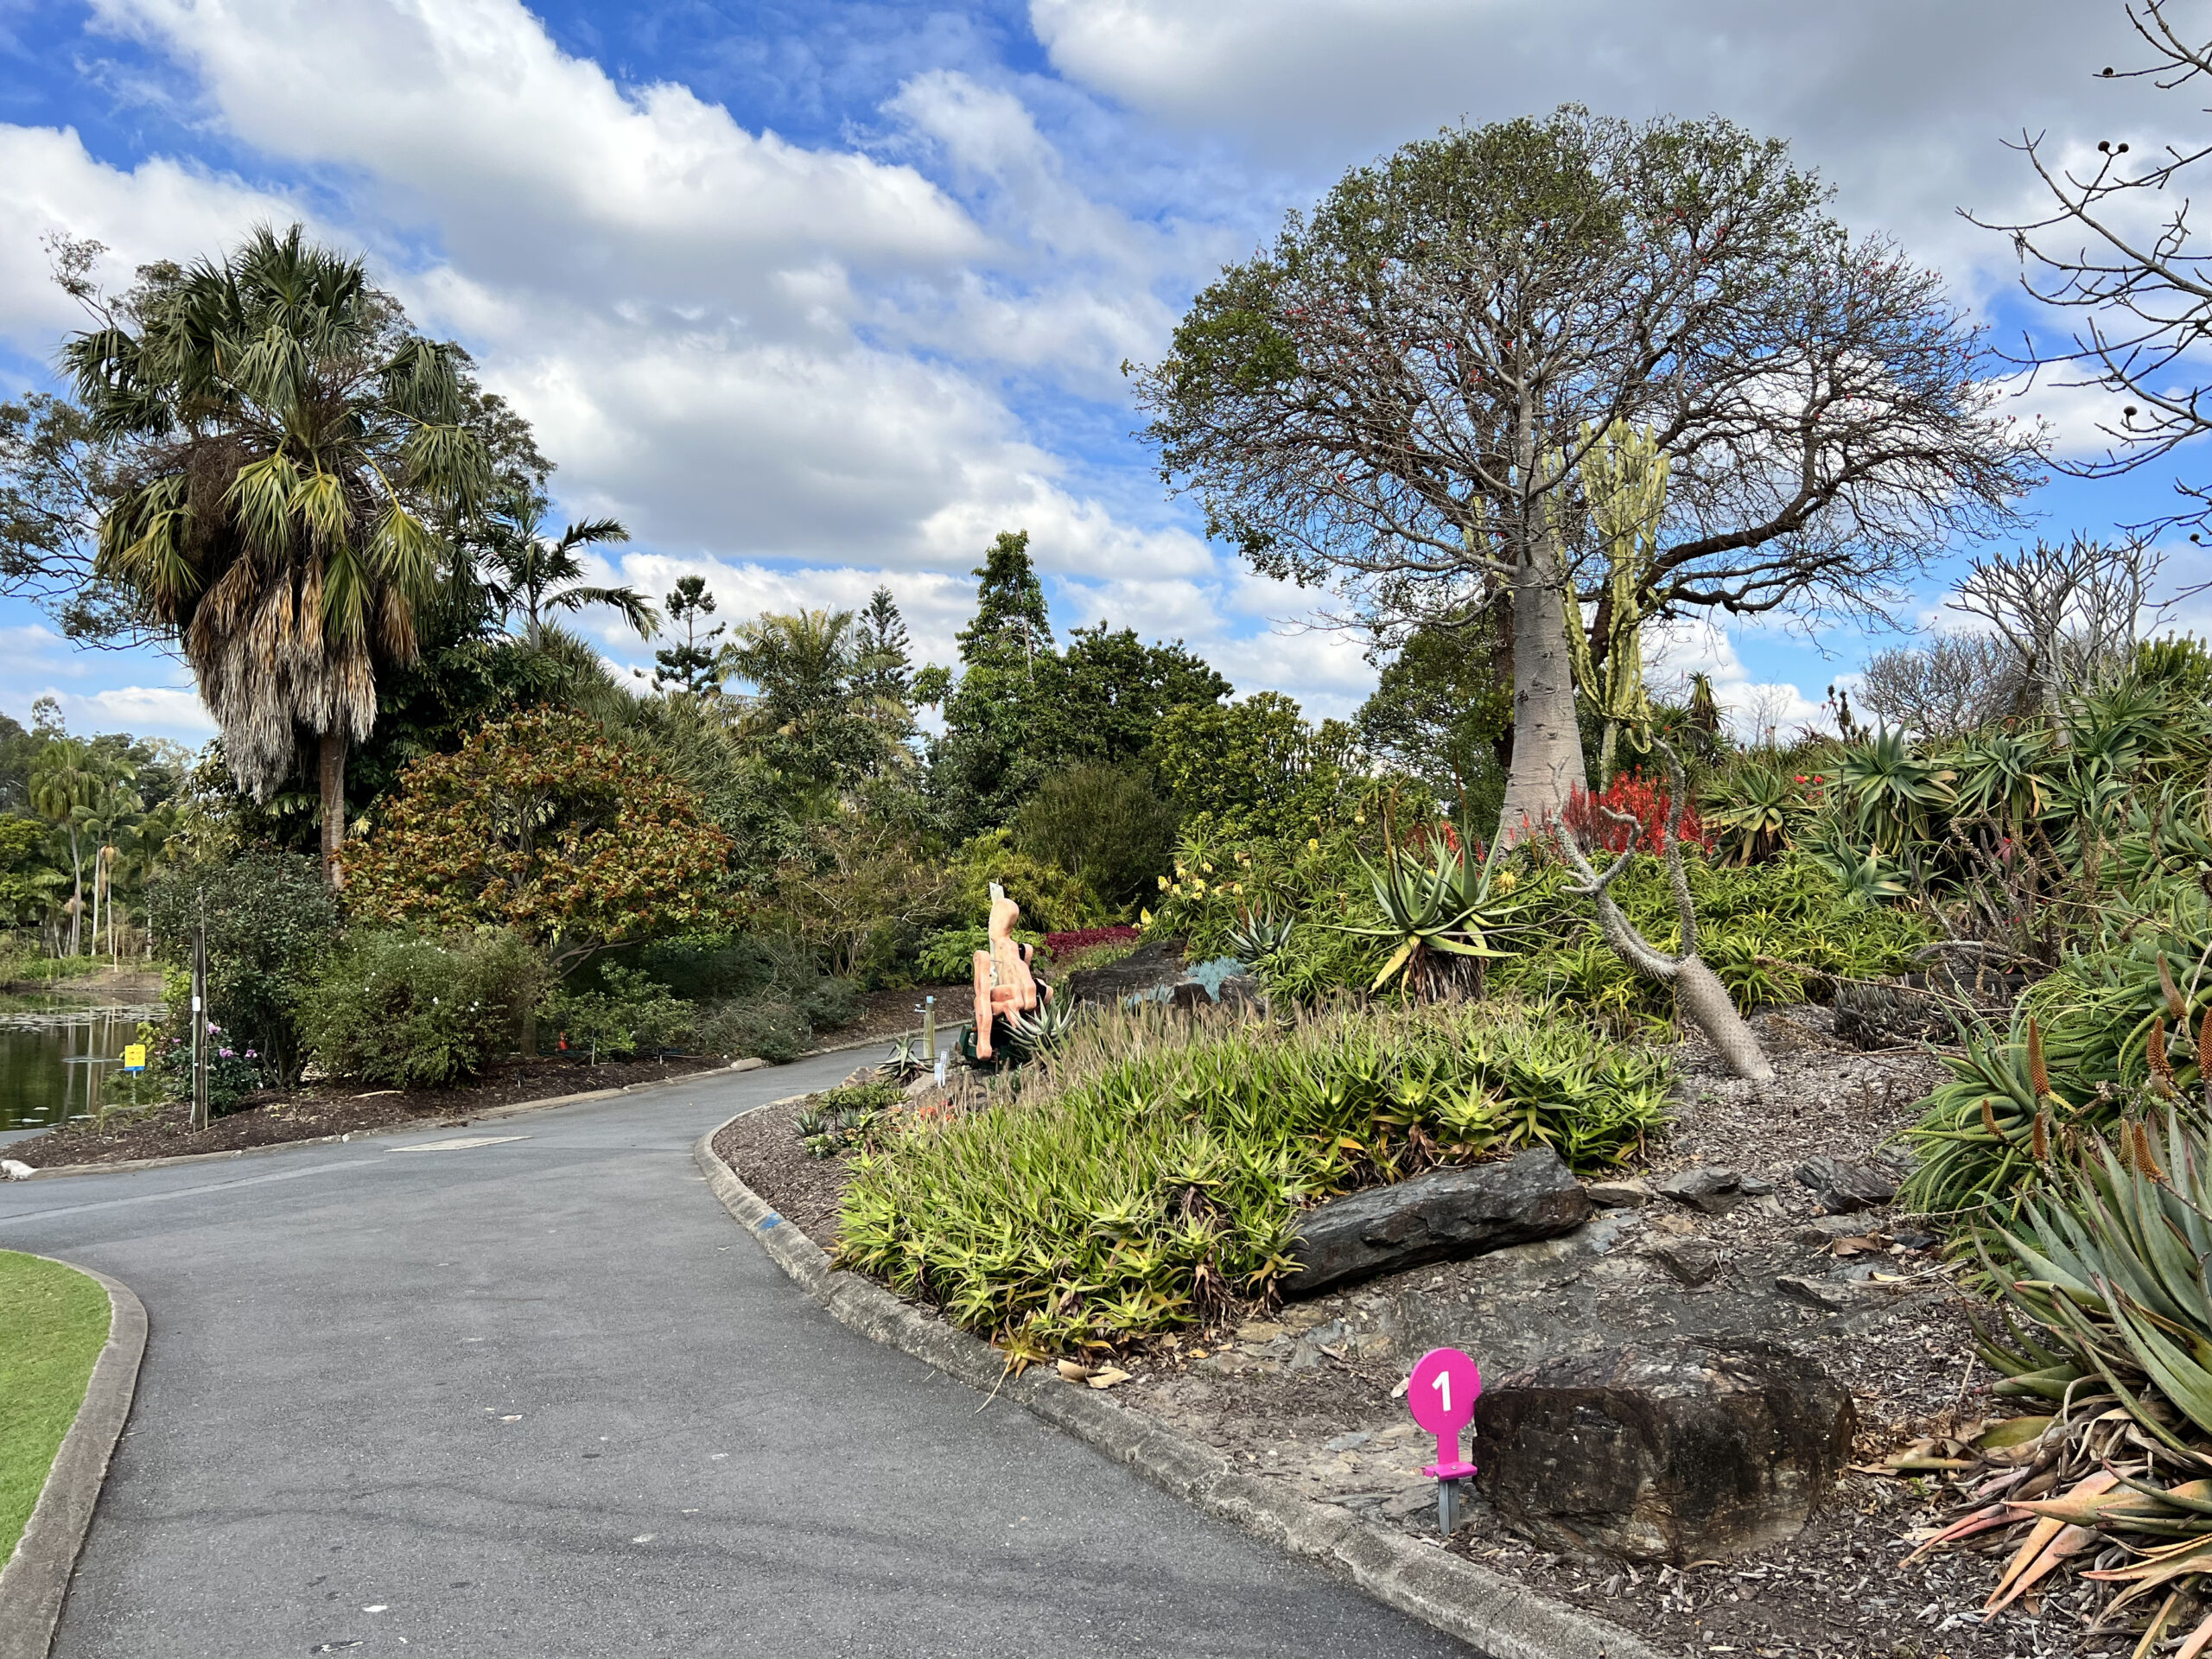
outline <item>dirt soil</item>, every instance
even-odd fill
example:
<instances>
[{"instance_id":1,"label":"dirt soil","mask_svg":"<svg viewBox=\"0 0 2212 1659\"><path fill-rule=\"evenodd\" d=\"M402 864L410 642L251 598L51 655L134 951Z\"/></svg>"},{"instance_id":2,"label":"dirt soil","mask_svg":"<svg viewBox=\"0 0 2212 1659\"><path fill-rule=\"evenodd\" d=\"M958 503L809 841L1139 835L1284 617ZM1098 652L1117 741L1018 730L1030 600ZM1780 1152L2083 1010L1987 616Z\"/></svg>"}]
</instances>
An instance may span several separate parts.
<instances>
[{"instance_id":1,"label":"dirt soil","mask_svg":"<svg viewBox=\"0 0 2212 1659\"><path fill-rule=\"evenodd\" d=\"M204 1132L190 1130L188 1103L173 1102L137 1113L111 1108L105 1130L89 1120L8 1145L5 1156L38 1168L221 1152L373 1130L416 1122L455 1128L485 1109L582 1092L670 1079L725 1066L722 1058L607 1062L595 1065L547 1058L497 1067L476 1086L408 1091L315 1084L284 1095L270 1091L251 1096L242 1109L216 1118Z\"/></svg>"},{"instance_id":2,"label":"dirt soil","mask_svg":"<svg viewBox=\"0 0 2212 1659\"><path fill-rule=\"evenodd\" d=\"M939 1027L950 1028L973 1016L973 988L964 982L953 984L921 986L875 991L864 995L861 1015L846 1025L818 1033L818 1045L810 1053L830 1052L867 1043L880 1042L887 1046L898 1036L921 1029L922 1016L917 1010L927 996L935 995Z\"/></svg>"},{"instance_id":3,"label":"dirt soil","mask_svg":"<svg viewBox=\"0 0 2212 1659\"><path fill-rule=\"evenodd\" d=\"M1435 1485L1418 1471L1433 1456L1395 1393L1418 1354L1441 1343L1467 1348L1493 1376L1541 1356L1657 1334L1765 1334L1813 1355L1853 1393L1860 1429L1854 1461L1867 1464L1915 1438L2012 1411L1985 1393L1991 1376L1968 1347L1967 1299L1911 1220L1883 1209L1827 1217L1795 1172L1813 1154L1877 1164L1942 1070L1920 1049L1860 1053L1836 1039L1824 1008L1770 1013L1756 1021L1779 1075L1767 1085L1733 1079L1697 1039L1681 1050L1675 1123L1640 1173L1649 1179L1702 1164L1772 1182L1774 1189L1716 1217L1666 1201L1609 1211L1568 1237L1386 1277L1310 1302L1254 1311L1228 1326L1168 1337L1117 1361L1135 1376L1115 1396L1311 1497L1420 1536L1435 1535ZM1685 1658L1718 1653L1789 1659L2117 1659L2133 1651L2133 1635L2088 1630L2098 1599L2077 1576L1984 1624L1980 1611L2010 1545L1946 1551L1905 1567L1909 1531L1948 1518L1923 1484L1852 1471L1796 1539L1738 1559L1676 1568L1563 1556L1518 1539L1478 1496L1450 1547L1546 1594L1584 1607ZM761 1109L725 1129L716 1147L755 1191L825 1249L832 1247L844 1165L810 1158L798 1142L796 1101ZM1707 1283L1686 1285L1651 1251L1707 1240L1722 1264Z\"/></svg>"}]
</instances>

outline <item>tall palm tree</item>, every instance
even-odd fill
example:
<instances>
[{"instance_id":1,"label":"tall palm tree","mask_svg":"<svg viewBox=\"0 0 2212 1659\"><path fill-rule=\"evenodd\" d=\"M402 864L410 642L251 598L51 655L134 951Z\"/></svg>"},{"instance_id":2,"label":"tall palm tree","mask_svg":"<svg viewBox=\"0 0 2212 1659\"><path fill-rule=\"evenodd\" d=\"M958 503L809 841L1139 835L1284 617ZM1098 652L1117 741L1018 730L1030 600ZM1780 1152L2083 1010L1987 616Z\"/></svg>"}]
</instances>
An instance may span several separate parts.
<instances>
[{"instance_id":1,"label":"tall palm tree","mask_svg":"<svg viewBox=\"0 0 2212 1659\"><path fill-rule=\"evenodd\" d=\"M546 536L541 529L546 500L533 492L505 494L480 527L480 580L493 603L503 615L521 614L526 642L534 649L543 645L546 613L557 610L572 613L590 606L606 606L618 610L641 638L652 638L660 620L652 601L633 588L588 585L577 551L583 547L628 541L630 533L620 522L603 518L570 524L557 539Z\"/></svg>"},{"instance_id":2,"label":"tall palm tree","mask_svg":"<svg viewBox=\"0 0 2212 1659\"><path fill-rule=\"evenodd\" d=\"M103 518L96 568L180 641L221 733L232 779L263 801L283 784L312 741L318 765L325 866L334 883L343 834L345 753L373 729L378 671L416 658L415 612L452 556L452 534L488 493L493 468L483 442L465 424L459 349L413 334L395 303L367 284L360 262L304 241L298 226L282 236L263 226L219 262L160 269L63 350L98 435L135 444L133 480Z\"/></svg>"},{"instance_id":3,"label":"tall palm tree","mask_svg":"<svg viewBox=\"0 0 2212 1659\"><path fill-rule=\"evenodd\" d=\"M69 956L80 955L84 906L84 855L87 845L98 845L98 830L120 780L136 775L127 763L100 753L82 740L62 736L48 741L33 761L28 792L34 811L60 828L67 836L72 868L73 894L66 907L70 918Z\"/></svg>"}]
</instances>

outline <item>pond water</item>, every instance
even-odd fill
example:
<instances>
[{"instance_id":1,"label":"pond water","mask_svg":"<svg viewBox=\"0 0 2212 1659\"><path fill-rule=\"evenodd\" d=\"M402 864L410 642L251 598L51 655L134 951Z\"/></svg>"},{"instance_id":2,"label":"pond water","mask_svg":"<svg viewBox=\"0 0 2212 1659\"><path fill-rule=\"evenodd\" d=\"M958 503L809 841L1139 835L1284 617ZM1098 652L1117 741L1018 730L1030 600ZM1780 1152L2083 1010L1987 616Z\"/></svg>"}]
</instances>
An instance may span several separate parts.
<instances>
[{"instance_id":1,"label":"pond water","mask_svg":"<svg viewBox=\"0 0 2212 1659\"><path fill-rule=\"evenodd\" d=\"M120 1070L123 1046L137 1040L141 1022L159 1018L160 1009L149 1007L92 1007L61 997L0 996L0 1138L16 1131L41 1129L89 1115L93 1105L92 1072L99 1071L99 1103L106 1107L156 1099L156 1088L149 1077L130 1077Z\"/></svg>"}]
</instances>

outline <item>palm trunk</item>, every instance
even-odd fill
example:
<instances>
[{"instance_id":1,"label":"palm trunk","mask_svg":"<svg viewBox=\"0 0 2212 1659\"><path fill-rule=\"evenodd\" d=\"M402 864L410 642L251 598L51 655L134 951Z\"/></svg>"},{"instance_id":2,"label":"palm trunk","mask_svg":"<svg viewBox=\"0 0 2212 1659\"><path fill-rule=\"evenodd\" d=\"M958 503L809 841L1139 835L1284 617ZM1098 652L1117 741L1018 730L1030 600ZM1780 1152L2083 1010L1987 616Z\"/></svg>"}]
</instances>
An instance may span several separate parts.
<instances>
[{"instance_id":1,"label":"palm trunk","mask_svg":"<svg viewBox=\"0 0 2212 1659\"><path fill-rule=\"evenodd\" d=\"M73 826L70 837L73 868L73 899L71 909L70 944L69 955L73 957L81 954L81 926L83 909L83 883L80 852L77 833Z\"/></svg>"},{"instance_id":2,"label":"palm trunk","mask_svg":"<svg viewBox=\"0 0 2212 1659\"><path fill-rule=\"evenodd\" d=\"M340 861L346 828L344 774L346 741L342 731L334 729L321 734L319 754L319 778L321 817L321 849L324 873L328 885L334 890L343 887L342 868Z\"/></svg>"}]
</instances>

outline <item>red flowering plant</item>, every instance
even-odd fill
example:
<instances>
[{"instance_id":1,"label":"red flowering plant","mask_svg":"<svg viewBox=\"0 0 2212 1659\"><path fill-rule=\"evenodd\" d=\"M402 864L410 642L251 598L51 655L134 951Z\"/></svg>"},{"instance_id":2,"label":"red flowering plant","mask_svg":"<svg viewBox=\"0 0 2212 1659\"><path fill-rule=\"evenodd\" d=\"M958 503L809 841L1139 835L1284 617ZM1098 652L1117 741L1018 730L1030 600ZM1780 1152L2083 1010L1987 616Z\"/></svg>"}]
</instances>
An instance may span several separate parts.
<instances>
[{"instance_id":1,"label":"red flowering plant","mask_svg":"<svg viewBox=\"0 0 2212 1659\"><path fill-rule=\"evenodd\" d=\"M1585 849L1622 853L1633 845L1640 850L1658 852L1666 845L1665 830L1673 802L1668 788L1636 772L1618 773L1606 791L1594 796L1578 785L1572 789L1561 818ZM1715 849L1715 837L1703 824L1695 804L1686 803L1679 831L1681 842L1700 846L1709 855ZM1625 814L1633 823L1623 823L1607 814Z\"/></svg>"},{"instance_id":2,"label":"red flowering plant","mask_svg":"<svg viewBox=\"0 0 2212 1659\"><path fill-rule=\"evenodd\" d=\"M1135 925L1106 925L1052 932L1045 937L1045 947L1056 969L1061 972L1106 965L1132 953L1141 942L1141 931Z\"/></svg>"}]
</instances>

